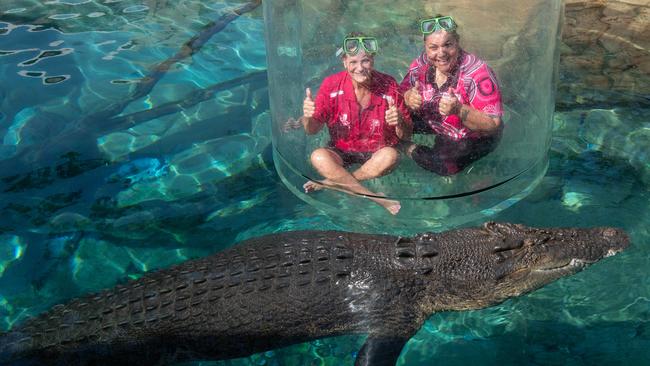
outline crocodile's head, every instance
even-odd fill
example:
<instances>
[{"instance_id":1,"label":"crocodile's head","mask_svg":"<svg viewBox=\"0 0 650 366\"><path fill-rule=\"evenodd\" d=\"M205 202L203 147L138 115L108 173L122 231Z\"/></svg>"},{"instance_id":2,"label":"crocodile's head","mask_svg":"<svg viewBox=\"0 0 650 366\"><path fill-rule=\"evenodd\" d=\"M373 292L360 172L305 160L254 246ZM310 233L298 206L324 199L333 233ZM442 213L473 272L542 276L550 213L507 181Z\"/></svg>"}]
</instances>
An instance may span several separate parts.
<instances>
[{"instance_id":1,"label":"crocodile's head","mask_svg":"<svg viewBox=\"0 0 650 366\"><path fill-rule=\"evenodd\" d=\"M622 230L614 228L549 228L539 229L518 225L489 222L481 228L457 230L435 235L420 234L414 239L423 247L429 246L436 254L430 256L433 269L429 274L434 285L433 310L463 310L483 308L536 289L564 276L574 274L587 266L621 251L629 245L629 239Z\"/></svg>"}]
</instances>

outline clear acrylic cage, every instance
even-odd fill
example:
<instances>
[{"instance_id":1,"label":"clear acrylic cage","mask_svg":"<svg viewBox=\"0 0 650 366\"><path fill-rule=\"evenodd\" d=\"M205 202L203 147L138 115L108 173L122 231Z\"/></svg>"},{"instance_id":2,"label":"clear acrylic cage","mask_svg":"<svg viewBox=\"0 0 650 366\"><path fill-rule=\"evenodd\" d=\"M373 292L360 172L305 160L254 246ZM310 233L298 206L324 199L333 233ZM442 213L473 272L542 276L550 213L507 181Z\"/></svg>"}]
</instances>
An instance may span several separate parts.
<instances>
[{"instance_id":1,"label":"clear acrylic cage","mask_svg":"<svg viewBox=\"0 0 650 366\"><path fill-rule=\"evenodd\" d=\"M307 202L345 223L383 229L402 227L413 229L433 229L450 227L489 216L513 204L526 195L544 175L547 168L553 115L563 8L562 0L534 0L523 2L511 0L480 1L462 0L450 2L412 1L398 4L393 1L287 0L264 1L269 87L271 104L274 162L281 177L290 190ZM443 177L422 169L407 157L403 157L397 168L388 175L363 182L365 186L401 203L401 211L394 217L363 195L351 195L332 190L324 190L305 194L302 187L306 181L322 179L310 164L309 155L315 148L326 145L329 139L326 129L315 135L306 135L302 129L286 129L287 125L300 119L306 86L316 94L324 76L343 70L340 59L335 55L344 36L351 31L360 31L378 38L381 52L375 57L375 68L394 77L399 84L407 71L410 63L423 49L422 35L419 31L419 20L436 14L452 15L458 24L461 47L485 60L495 72L501 89L505 111L503 136L497 149L452 177ZM430 139L432 135L415 135L413 139Z\"/></svg>"}]
</instances>

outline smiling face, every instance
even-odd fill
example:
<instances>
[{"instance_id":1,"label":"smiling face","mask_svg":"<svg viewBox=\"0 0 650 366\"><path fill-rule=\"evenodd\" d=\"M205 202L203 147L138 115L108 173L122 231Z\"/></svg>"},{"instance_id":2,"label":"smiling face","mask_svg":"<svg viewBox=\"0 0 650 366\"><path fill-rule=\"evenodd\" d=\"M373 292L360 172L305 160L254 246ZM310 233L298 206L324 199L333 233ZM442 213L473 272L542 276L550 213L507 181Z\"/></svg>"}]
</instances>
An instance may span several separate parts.
<instances>
[{"instance_id":1,"label":"smiling face","mask_svg":"<svg viewBox=\"0 0 650 366\"><path fill-rule=\"evenodd\" d=\"M361 51L354 55L343 55L343 66L355 83L360 84L367 84L371 81L371 76L374 64L374 57L363 51Z\"/></svg>"},{"instance_id":2,"label":"smiling face","mask_svg":"<svg viewBox=\"0 0 650 366\"><path fill-rule=\"evenodd\" d=\"M432 33L426 36L424 40L424 45L427 58L430 64L444 74L448 74L451 70L458 62L460 51L457 35L450 33L443 30Z\"/></svg>"}]
</instances>

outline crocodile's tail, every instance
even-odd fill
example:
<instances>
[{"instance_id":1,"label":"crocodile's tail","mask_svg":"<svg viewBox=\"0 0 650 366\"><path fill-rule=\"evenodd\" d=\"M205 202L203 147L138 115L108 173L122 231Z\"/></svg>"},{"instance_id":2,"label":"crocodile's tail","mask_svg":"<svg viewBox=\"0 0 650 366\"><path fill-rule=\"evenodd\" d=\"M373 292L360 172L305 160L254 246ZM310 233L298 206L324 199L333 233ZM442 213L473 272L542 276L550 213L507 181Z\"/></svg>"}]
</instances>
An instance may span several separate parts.
<instances>
[{"instance_id":1,"label":"crocodile's tail","mask_svg":"<svg viewBox=\"0 0 650 366\"><path fill-rule=\"evenodd\" d=\"M38 365L38 362L34 359L28 356L28 355L32 353L30 337L27 335L19 331L13 331L15 332L0 333L0 366L27 366Z\"/></svg>"}]
</instances>

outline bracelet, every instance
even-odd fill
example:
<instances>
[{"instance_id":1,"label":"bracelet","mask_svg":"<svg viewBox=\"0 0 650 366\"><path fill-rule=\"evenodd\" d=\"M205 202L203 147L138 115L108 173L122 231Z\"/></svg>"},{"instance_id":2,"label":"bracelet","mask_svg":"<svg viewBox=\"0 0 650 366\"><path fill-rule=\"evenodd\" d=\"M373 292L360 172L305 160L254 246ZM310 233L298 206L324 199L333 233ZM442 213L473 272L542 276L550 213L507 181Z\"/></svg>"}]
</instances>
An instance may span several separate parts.
<instances>
[{"instance_id":1,"label":"bracelet","mask_svg":"<svg viewBox=\"0 0 650 366\"><path fill-rule=\"evenodd\" d=\"M461 121L467 120L466 119L470 112L469 108L465 108L465 106L461 106L460 111L460 117Z\"/></svg>"}]
</instances>

